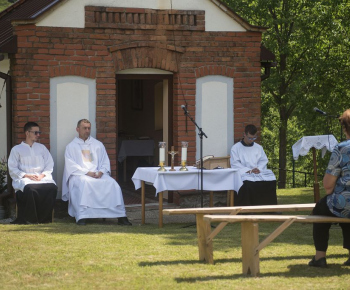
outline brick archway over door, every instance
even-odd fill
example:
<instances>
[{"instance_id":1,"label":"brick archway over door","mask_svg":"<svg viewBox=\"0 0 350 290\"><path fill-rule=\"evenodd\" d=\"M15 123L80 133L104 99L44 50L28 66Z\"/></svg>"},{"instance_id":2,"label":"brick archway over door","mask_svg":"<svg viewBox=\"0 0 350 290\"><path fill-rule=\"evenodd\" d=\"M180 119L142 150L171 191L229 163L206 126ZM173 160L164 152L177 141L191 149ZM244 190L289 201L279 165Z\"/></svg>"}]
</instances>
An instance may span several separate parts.
<instances>
[{"instance_id":1,"label":"brick archway over door","mask_svg":"<svg viewBox=\"0 0 350 290\"><path fill-rule=\"evenodd\" d=\"M179 59L184 51L183 47L177 47L170 45L157 45L151 42L143 42L139 43L131 43L118 45L113 47L109 49L113 55L115 66L116 72L123 70L129 69L140 68L151 68L164 70L169 71L174 73L178 72L178 67Z\"/></svg>"}]
</instances>

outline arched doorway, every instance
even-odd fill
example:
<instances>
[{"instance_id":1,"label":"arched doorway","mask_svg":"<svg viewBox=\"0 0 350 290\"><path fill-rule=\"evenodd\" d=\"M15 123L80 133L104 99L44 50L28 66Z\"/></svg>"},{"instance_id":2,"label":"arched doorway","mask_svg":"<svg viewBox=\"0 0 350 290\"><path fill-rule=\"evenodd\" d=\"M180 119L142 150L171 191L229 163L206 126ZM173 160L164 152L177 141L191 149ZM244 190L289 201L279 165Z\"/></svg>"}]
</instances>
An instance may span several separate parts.
<instances>
[{"instance_id":1,"label":"arched doorway","mask_svg":"<svg viewBox=\"0 0 350 290\"><path fill-rule=\"evenodd\" d=\"M172 133L173 105L173 76L171 73L153 69L153 73L145 73L151 71L146 69L144 70L136 69L122 72L116 75L117 93L117 118L116 116L118 139L118 157L121 157L119 153L124 140L151 140L148 142L154 144L153 156L135 156L126 156L126 159L118 158L118 182L129 182L136 168L140 166L157 166L159 158L158 153L158 142L164 141L168 144L172 144L173 132Z\"/></svg>"}]
</instances>

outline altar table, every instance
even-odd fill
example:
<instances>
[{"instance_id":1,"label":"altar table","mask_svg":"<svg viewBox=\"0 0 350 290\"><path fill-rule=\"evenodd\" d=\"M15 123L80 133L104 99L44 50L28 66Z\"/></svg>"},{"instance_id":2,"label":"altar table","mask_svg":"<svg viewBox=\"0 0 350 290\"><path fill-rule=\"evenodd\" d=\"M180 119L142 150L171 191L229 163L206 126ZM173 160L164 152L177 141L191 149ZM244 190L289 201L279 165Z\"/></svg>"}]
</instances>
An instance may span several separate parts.
<instances>
[{"instance_id":1,"label":"altar table","mask_svg":"<svg viewBox=\"0 0 350 290\"><path fill-rule=\"evenodd\" d=\"M299 156L304 156L308 153L311 148L313 155L314 177L314 203L318 202L320 199L320 192L317 174L316 150L317 149L321 149L323 158L327 150L332 152L334 148L338 143L337 139L332 135L318 135L316 136L305 136L300 139L292 146L293 156L294 159L297 160Z\"/></svg>"},{"instance_id":2,"label":"altar table","mask_svg":"<svg viewBox=\"0 0 350 290\"><path fill-rule=\"evenodd\" d=\"M156 197L158 194L159 200L159 227L163 227L163 192L168 190L172 191L183 190L200 190L201 184L200 176L201 174L200 170L192 166L187 167L188 171L179 171L179 167L175 167L176 171L169 171L170 167L166 167L167 172L162 172L158 171L159 167L138 167L132 178L136 190L141 187L142 219L142 224L145 224L145 182L152 183L156 190ZM233 205L233 191L239 192L237 191L243 184L238 171L230 168L225 169L203 170L203 190L210 191L228 191L230 195L230 201L232 207Z\"/></svg>"},{"instance_id":3,"label":"altar table","mask_svg":"<svg viewBox=\"0 0 350 290\"><path fill-rule=\"evenodd\" d=\"M154 156L154 140L123 140L119 149L118 158L118 160L121 164L123 161L123 172L124 182L126 182L126 162L127 156Z\"/></svg>"}]
</instances>

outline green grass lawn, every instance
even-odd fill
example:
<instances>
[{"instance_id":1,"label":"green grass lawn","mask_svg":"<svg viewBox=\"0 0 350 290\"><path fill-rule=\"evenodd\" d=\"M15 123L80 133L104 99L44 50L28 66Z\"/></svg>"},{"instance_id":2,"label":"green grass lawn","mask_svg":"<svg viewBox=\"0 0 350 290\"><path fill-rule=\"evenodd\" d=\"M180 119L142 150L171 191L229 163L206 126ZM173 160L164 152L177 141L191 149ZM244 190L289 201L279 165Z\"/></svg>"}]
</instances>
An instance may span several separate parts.
<instances>
[{"instance_id":1,"label":"green grass lawn","mask_svg":"<svg viewBox=\"0 0 350 290\"><path fill-rule=\"evenodd\" d=\"M165 224L161 230L155 225L124 227L108 224L90 224L82 228L64 220L56 220L54 224L44 225L0 225L0 289L41 289L45 288L66 289L204 289L349 289L350 268L341 265L347 258L347 253L342 247L341 229L337 226L332 227L330 245L328 252L328 269L311 268L306 265L314 253L312 238L312 224L295 224L290 227L260 253L260 278L248 278L242 275L240 239L240 224L229 224L214 240L214 265L209 265L198 261L196 231L194 227L183 228L184 224ZM312 190L308 189L278 190L279 203L304 203L313 201ZM261 239L275 229L279 224L260 224Z\"/></svg>"}]
</instances>

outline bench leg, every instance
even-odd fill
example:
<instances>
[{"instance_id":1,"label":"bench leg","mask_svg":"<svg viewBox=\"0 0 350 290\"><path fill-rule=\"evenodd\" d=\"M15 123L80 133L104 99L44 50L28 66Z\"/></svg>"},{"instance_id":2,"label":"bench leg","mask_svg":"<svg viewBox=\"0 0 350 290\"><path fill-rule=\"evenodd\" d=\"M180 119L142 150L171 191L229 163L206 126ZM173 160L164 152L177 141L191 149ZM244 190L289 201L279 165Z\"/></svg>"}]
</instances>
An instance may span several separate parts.
<instances>
[{"instance_id":1,"label":"bench leg","mask_svg":"<svg viewBox=\"0 0 350 290\"><path fill-rule=\"evenodd\" d=\"M163 192L159 192L158 194L159 198L159 228L162 228L163 226Z\"/></svg>"},{"instance_id":2,"label":"bench leg","mask_svg":"<svg viewBox=\"0 0 350 290\"><path fill-rule=\"evenodd\" d=\"M232 190L229 191L230 197L230 206L233 207L234 205L234 191Z\"/></svg>"},{"instance_id":3,"label":"bench leg","mask_svg":"<svg viewBox=\"0 0 350 290\"><path fill-rule=\"evenodd\" d=\"M145 224L145 181L141 181L141 206L142 204L141 213L141 223L142 225Z\"/></svg>"},{"instance_id":4,"label":"bench leg","mask_svg":"<svg viewBox=\"0 0 350 290\"><path fill-rule=\"evenodd\" d=\"M198 243L199 255L199 259L200 261L204 261L210 264L214 264L213 257L213 244L211 240L207 245L206 237L210 235L211 229L210 223L205 222L203 219L204 214L196 214L197 235Z\"/></svg>"},{"instance_id":5,"label":"bench leg","mask_svg":"<svg viewBox=\"0 0 350 290\"><path fill-rule=\"evenodd\" d=\"M259 244L258 223L248 222L241 222L241 232L242 254L242 266L243 274L254 276L258 276L260 272L259 265L259 251L256 251L256 249Z\"/></svg>"},{"instance_id":6,"label":"bench leg","mask_svg":"<svg viewBox=\"0 0 350 290\"><path fill-rule=\"evenodd\" d=\"M228 190L227 193L227 206L233 207L234 205L234 191L232 190Z\"/></svg>"}]
</instances>

